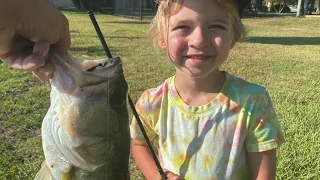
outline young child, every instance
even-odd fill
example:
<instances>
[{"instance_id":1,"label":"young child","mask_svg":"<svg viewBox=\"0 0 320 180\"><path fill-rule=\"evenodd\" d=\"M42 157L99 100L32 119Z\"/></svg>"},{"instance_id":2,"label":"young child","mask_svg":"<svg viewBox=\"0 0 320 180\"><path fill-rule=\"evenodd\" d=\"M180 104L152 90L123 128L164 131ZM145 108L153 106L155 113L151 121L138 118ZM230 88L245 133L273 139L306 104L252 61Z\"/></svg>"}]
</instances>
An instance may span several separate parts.
<instances>
[{"instance_id":1,"label":"young child","mask_svg":"<svg viewBox=\"0 0 320 180\"><path fill-rule=\"evenodd\" d=\"M137 102L136 107L145 129L150 140L159 139L159 159L168 179L209 180L250 179L268 180L275 179L276 171L276 150L284 141L278 121L269 96L265 88L219 70L220 65L227 59L230 50L244 33L244 27L240 20L238 10L238 1L226 0L161 0L155 17L152 23L150 31L154 41L159 47L167 51L169 59L175 67L176 73L157 88L148 89L141 96ZM135 119L133 119L130 126L132 139L132 147L133 155L138 166L148 180L161 179L153 159L149 152L145 141Z\"/></svg>"}]
</instances>

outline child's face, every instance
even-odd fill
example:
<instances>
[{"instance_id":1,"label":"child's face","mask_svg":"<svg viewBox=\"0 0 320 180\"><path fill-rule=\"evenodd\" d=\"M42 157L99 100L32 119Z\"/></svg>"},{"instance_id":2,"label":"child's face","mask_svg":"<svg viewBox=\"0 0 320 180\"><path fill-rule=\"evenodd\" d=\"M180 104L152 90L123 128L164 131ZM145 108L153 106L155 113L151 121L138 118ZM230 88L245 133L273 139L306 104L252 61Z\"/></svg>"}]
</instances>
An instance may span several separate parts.
<instances>
[{"instance_id":1,"label":"child's face","mask_svg":"<svg viewBox=\"0 0 320 180\"><path fill-rule=\"evenodd\" d=\"M227 11L220 6L216 0L184 0L182 7L177 14L171 16L169 20L168 37L166 45L171 60L176 67L178 73L182 73L189 76L198 78L213 74L217 71L220 65L226 60L229 51L233 45L233 34L232 23Z\"/></svg>"}]
</instances>

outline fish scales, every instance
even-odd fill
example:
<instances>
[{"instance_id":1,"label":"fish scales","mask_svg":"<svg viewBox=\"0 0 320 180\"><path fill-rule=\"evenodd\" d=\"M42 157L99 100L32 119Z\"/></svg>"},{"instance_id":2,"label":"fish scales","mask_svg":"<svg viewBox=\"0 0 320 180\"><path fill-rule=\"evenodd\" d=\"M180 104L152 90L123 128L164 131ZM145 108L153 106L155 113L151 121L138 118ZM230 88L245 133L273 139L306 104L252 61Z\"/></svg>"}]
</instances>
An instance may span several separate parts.
<instances>
[{"instance_id":1,"label":"fish scales","mask_svg":"<svg viewBox=\"0 0 320 180\"><path fill-rule=\"evenodd\" d=\"M119 57L100 60L83 60L70 56L62 57L55 53L50 53L55 70L54 75L51 81L50 107L42 123L42 142L45 159L40 170L36 175L35 180L75 180L112 180L116 179L121 180L125 180L130 179L129 174L129 159L130 149L129 120L127 106L127 84L123 75L122 62Z\"/></svg>"}]
</instances>

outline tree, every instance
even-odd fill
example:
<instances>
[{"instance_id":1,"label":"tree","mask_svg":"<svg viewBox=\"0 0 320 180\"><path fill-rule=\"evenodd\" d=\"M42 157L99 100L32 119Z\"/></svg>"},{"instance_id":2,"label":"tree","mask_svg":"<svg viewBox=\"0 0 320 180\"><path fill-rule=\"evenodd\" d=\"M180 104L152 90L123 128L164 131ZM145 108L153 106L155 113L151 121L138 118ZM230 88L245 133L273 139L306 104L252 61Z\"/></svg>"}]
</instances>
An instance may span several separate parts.
<instances>
[{"instance_id":1,"label":"tree","mask_svg":"<svg viewBox=\"0 0 320 180\"><path fill-rule=\"evenodd\" d=\"M312 0L304 0L303 3L303 15L304 15L308 14L309 9L309 5L311 1Z\"/></svg>"},{"instance_id":2,"label":"tree","mask_svg":"<svg viewBox=\"0 0 320 180\"><path fill-rule=\"evenodd\" d=\"M300 17L305 15L307 14L311 14L313 12L314 8L315 0L299 0L298 3L298 5L296 17ZM317 13L320 14L320 0L318 0L317 5Z\"/></svg>"},{"instance_id":3,"label":"tree","mask_svg":"<svg viewBox=\"0 0 320 180\"><path fill-rule=\"evenodd\" d=\"M297 12L296 17L300 17L301 13L301 8L302 0L298 0Z\"/></svg>"}]
</instances>

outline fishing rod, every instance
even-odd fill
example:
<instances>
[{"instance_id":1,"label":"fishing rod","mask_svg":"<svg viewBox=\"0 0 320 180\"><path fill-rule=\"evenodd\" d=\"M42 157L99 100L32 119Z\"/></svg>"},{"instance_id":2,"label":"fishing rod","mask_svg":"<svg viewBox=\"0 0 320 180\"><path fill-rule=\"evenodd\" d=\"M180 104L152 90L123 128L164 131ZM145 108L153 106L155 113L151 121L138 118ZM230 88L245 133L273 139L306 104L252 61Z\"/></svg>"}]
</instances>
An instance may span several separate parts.
<instances>
[{"instance_id":1,"label":"fishing rod","mask_svg":"<svg viewBox=\"0 0 320 180\"><path fill-rule=\"evenodd\" d=\"M167 179L165 174L155 153L153 149L150 141L143 126L140 118L135 108L135 106L129 94L128 95L129 104L133 112L135 119L136 119L140 129L147 143L148 148L150 152L157 167L158 171L163 179ZM88 1L85 1L85 7L95 29L106 54L108 58L112 58L112 55L109 49L104 37L98 24L92 10L88 8L90 2L87 2L90 0L86 0Z\"/></svg>"}]
</instances>

